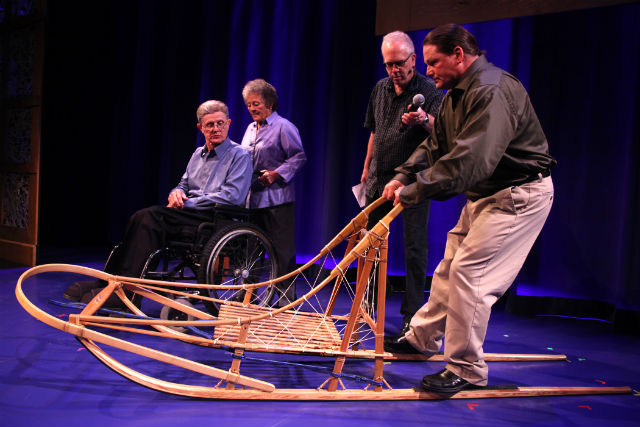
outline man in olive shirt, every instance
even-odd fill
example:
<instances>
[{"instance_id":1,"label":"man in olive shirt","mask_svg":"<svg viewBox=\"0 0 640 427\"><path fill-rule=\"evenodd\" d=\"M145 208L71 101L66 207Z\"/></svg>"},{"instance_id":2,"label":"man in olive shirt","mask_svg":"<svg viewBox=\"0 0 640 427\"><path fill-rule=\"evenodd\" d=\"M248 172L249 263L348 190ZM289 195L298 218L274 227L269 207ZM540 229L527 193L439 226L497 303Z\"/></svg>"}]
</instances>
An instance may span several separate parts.
<instances>
[{"instance_id":1,"label":"man in olive shirt","mask_svg":"<svg viewBox=\"0 0 640 427\"><path fill-rule=\"evenodd\" d=\"M446 393L487 384L488 369L484 360L483 345L492 305L510 286L523 264L550 211L553 198L553 187L549 170L557 162L549 155L547 141L525 89L515 77L489 63L480 51L472 34L457 24L439 26L424 37L423 50L428 75L434 79L437 87L448 91L436 116L433 134L422 143L405 163L395 170L399 173L386 186L383 195L389 200L409 206L428 199L443 200L464 192L468 199L457 224L448 234L444 257L434 273L429 300L412 319L409 331L403 338L385 340L386 351L432 354L440 350L444 339L445 370L425 376L421 382L424 389Z\"/></svg>"}]
</instances>

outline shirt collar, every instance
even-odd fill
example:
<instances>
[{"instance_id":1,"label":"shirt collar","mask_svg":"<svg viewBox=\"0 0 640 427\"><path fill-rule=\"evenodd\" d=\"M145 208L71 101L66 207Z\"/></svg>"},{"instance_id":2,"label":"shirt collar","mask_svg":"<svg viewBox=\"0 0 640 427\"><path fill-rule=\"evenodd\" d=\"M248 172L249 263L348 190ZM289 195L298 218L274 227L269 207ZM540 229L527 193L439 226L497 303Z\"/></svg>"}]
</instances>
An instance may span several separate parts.
<instances>
[{"instance_id":1,"label":"shirt collar","mask_svg":"<svg viewBox=\"0 0 640 427\"><path fill-rule=\"evenodd\" d=\"M275 111L274 111L265 119L265 123L268 125L272 125L279 117L278 113ZM252 125L255 129L257 127L257 123L254 121Z\"/></svg>"},{"instance_id":2,"label":"shirt collar","mask_svg":"<svg viewBox=\"0 0 640 427\"><path fill-rule=\"evenodd\" d=\"M212 150L218 158L221 158L231 147L231 141L228 136L225 140ZM209 152L207 157L214 155L210 152Z\"/></svg>"},{"instance_id":3,"label":"shirt collar","mask_svg":"<svg viewBox=\"0 0 640 427\"><path fill-rule=\"evenodd\" d=\"M412 77L407 86L402 93L413 93L419 89L417 79L418 71L414 66L413 70ZM389 76L386 86L387 90L392 91L395 95L395 87L392 80Z\"/></svg>"},{"instance_id":4,"label":"shirt collar","mask_svg":"<svg viewBox=\"0 0 640 427\"><path fill-rule=\"evenodd\" d=\"M482 53L467 69L464 73L461 78L453 89L458 90L466 91L471 83L474 75L478 72L484 69L489 64L485 56Z\"/></svg>"}]
</instances>

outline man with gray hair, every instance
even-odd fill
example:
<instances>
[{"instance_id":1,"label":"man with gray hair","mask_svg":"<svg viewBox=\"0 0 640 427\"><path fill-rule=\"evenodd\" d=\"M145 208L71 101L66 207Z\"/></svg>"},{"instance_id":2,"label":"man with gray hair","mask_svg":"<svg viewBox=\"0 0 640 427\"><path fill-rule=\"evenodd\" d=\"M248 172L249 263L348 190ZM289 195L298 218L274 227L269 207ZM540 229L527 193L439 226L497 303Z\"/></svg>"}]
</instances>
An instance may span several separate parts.
<instances>
[{"instance_id":1,"label":"man with gray hair","mask_svg":"<svg viewBox=\"0 0 640 427\"><path fill-rule=\"evenodd\" d=\"M384 65L389 76L378 81L371 94L364 125L371 130L361 180L366 186L367 205L382 195L384 187L395 175L394 169L406 161L414 150L429 134L433 127L432 120L441 103L443 92L437 89L433 81L415 70L416 56L413 42L406 33L395 31L384 36L381 48ZM400 310L403 317L403 325L399 337L408 331L410 319L423 304L427 270L427 229L430 205L428 200L404 210L403 218L406 276L406 288ZM386 203L370 215L368 228L376 224L392 207L392 203ZM415 97L424 99L423 104L417 108L411 108Z\"/></svg>"},{"instance_id":2,"label":"man with gray hair","mask_svg":"<svg viewBox=\"0 0 640 427\"><path fill-rule=\"evenodd\" d=\"M169 193L167 206L158 205L142 209L133 214L129 220L119 255L111 272L115 274L132 277L139 277L150 253L164 245L166 240L177 234L186 226L197 227L201 222L211 221L211 211L217 204L243 206L251 182L252 170L251 160L248 151L228 138L230 120L227 106L223 102L211 100L201 104L197 110L197 126L205 138L205 145L195 150L178 185ZM105 284L101 281L83 281L72 284L64 293L65 298L74 301L88 302L98 293ZM113 302L119 302L118 298L113 298Z\"/></svg>"}]
</instances>

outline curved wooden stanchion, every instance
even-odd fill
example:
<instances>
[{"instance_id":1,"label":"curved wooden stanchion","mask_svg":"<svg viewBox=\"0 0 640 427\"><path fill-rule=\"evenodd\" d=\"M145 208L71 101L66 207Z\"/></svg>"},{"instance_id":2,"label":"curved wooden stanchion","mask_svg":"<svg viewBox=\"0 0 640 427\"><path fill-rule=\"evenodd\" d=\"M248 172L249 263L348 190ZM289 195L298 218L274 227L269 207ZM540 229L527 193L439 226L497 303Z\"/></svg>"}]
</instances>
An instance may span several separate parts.
<instances>
[{"instance_id":1,"label":"curved wooden stanchion","mask_svg":"<svg viewBox=\"0 0 640 427\"><path fill-rule=\"evenodd\" d=\"M15 292L17 300L28 313L45 324L73 335L101 362L118 374L134 382L161 392L193 397L219 399L303 400L425 400L451 398L478 398L630 393L629 387L519 387L507 389L484 389L464 391L448 396L407 389L392 389L383 377L383 360L430 361L442 360L442 356L404 355L386 353L383 348L385 301L386 255L390 222L403 210L401 205L396 206L370 230L366 230L369 213L386 201L381 198L363 210L311 260L291 273L266 282L235 284L190 284L117 276L86 267L63 264L38 265L26 271L18 279ZM241 374L240 367L245 351L280 353L335 357L334 368L325 382L316 389L278 389L272 383ZM69 314L69 321L52 316L29 301L23 290L23 283L33 276L52 272L79 274L106 281L108 285L76 314ZM274 308L250 304L250 292L258 288L298 277L344 241L348 241L344 257L330 271L324 279L313 283L304 295L282 307ZM234 356L230 368L225 369L194 361L110 335L107 331L119 332L180 341L201 346L231 350ZM178 367L218 381L214 386L180 384L152 377L132 369L110 356L100 345L105 345L150 359ZM375 364L371 378L355 378L369 383L370 389L344 389L343 378L354 379L342 373L346 361L351 359L370 359ZM130 293L158 304L180 311L194 320L170 320L150 317L128 297ZM566 360L566 355L527 355L486 353L486 361L537 361ZM184 287L195 290L232 290L246 293L241 301L218 299L185 291ZM195 307L182 304L170 296L217 302L220 306L217 317ZM121 313L110 316L101 314L105 301L114 293L132 314ZM329 284L333 284L327 304L318 312L302 310ZM334 314L338 292L344 290L351 293L352 304L347 314ZM380 274L377 307L371 307L367 301L368 286L375 274ZM346 278L347 269L357 260L355 290ZM374 348L366 348L362 336L373 336Z\"/></svg>"}]
</instances>

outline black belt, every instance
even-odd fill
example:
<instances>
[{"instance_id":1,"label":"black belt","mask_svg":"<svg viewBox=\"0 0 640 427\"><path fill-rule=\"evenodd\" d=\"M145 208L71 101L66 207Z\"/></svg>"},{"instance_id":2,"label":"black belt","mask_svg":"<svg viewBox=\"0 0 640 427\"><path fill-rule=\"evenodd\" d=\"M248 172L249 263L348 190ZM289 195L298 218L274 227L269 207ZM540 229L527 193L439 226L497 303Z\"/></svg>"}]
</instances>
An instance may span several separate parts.
<instances>
[{"instance_id":1,"label":"black belt","mask_svg":"<svg viewBox=\"0 0 640 427\"><path fill-rule=\"evenodd\" d=\"M521 183L517 185L521 185L532 182L536 180L550 176L550 169L546 169L536 174L529 176Z\"/></svg>"}]
</instances>

